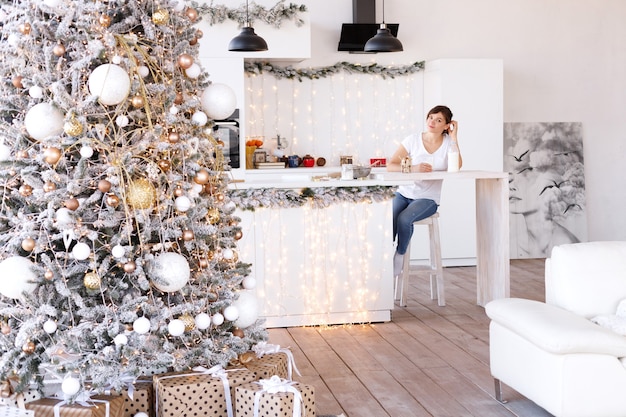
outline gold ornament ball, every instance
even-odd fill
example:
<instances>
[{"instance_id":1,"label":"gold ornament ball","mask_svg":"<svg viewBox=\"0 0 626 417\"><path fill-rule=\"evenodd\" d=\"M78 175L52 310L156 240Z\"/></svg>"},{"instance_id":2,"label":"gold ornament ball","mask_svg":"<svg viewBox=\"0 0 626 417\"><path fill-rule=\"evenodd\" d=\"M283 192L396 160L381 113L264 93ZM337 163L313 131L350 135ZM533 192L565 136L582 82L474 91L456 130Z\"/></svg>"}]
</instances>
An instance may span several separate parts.
<instances>
[{"instance_id":1,"label":"gold ornament ball","mask_svg":"<svg viewBox=\"0 0 626 417\"><path fill-rule=\"evenodd\" d=\"M78 199L74 198L70 198L64 202L64 206L68 209L72 211L74 211L79 208L79 203Z\"/></svg>"},{"instance_id":2,"label":"gold ornament ball","mask_svg":"<svg viewBox=\"0 0 626 417\"><path fill-rule=\"evenodd\" d=\"M243 338L244 336L245 335L243 330L237 327L234 327L232 331L233 336L234 336L238 337Z\"/></svg>"},{"instance_id":3,"label":"gold ornament ball","mask_svg":"<svg viewBox=\"0 0 626 417\"><path fill-rule=\"evenodd\" d=\"M210 176L209 172L205 169L200 169L196 174L194 178L194 182L195 182L202 185L206 184L209 182Z\"/></svg>"},{"instance_id":4,"label":"gold ornament ball","mask_svg":"<svg viewBox=\"0 0 626 417\"><path fill-rule=\"evenodd\" d=\"M179 319L184 323L186 332L192 331L195 327L195 322L194 318L190 315L189 314L185 314L179 317Z\"/></svg>"},{"instance_id":5,"label":"gold ornament ball","mask_svg":"<svg viewBox=\"0 0 626 417\"><path fill-rule=\"evenodd\" d=\"M1 334L7 335L11 333L11 328L8 324L4 323L3 323L0 330L3 333Z\"/></svg>"},{"instance_id":6,"label":"gold ornament ball","mask_svg":"<svg viewBox=\"0 0 626 417\"><path fill-rule=\"evenodd\" d=\"M243 236L243 234L241 230L237 230L234 235L235 240L240 240Z\"/></svg>"},{"instance_id":7,"label":"gold ornament ball","mask_svg":"<svg viewBox=\"0 0 626 417\"><path fill-rule=\"evenodd\" d=\"M127 201L130 206L135 209L147 209L154 206L156 199L156 190L150 181L142 177L131 182L128 187L127 194Z\"/></svg>"},{"instance_id":8,"label":"gold ornament ball","mask_svg":"<svg viewBox=\"0 0 626 417\"><path fill-rule=\"evenodd\" d=\"M178 56L177 61L179 67L183 69L187 69L191 67L193 65L194 61L193 57L189 54L183 53Z\"/></svg>"},{"instance_id":9,"label":"gold ornament ball","mask_svg":"<svg viewBox=\"0 0 626 417\"><path fill-rule=\"evenodd\" d=\"M218 209L216 208L210 208L206 216L210 224L215 224L219 222L220 218L220 214Z\"/></svg>"},{"instance_id":10,"label":"gold ornament ball","mask_svg":"<svg viewBox=\"0 0 626 417\"><path fill-rule=\"evenodd\" d=\"M153 13L152 18L153 23L160 25L167 24L169 20L169 12L165 9L158 9Z\"/></svg>"},{"instance_id":11,"label":"gold ornament ball","mask_svg":"<svg viewBox=\"0 0 626 417\"><path fill-rule=\"evenodd\" d=\"M44 156L44 160L48 163L52 165L57 163L60 159L62 155L62 151L59 149L54 147L50 147L45 149L43 154Z\"/></svg>"},{"instance_id":12,"label":"gold ornament ball","mask_svg":"<svg viewBox=\"0 0 626 417\"><path fill-rule=\"evenodd\" d=\"M27 197L31 195L32 193L32 188L31 186L27 184L22 184L24 185L21 185L18 191L23 197Z\"/></svg>"},{"instance_id":13,"label":"gold ornament ball","mask_svg":"<svg viewBox=\"0 0 626 417\"><path fill-rule=\"evenodd\" d=\"M90 272L86 273L83 281L84 283L85 288L89 289L90 290L95 290L100 288L101 281L99 276L94 272Z\"/></svg>"},{"instance_id":14,"label":"gold ornament ball","mask_svg":"<svg viewBox=\"0 0 626 417\"><path fill-rule=\"evenodd\" d=\"M220 193L219 192L216 196L216 199L221 202L223 202L225 198L224 194Z\"/></svg>"},{"instance_id":15,"label":"gold ornament ball","mask_svg":"<svg viewBox=\"0 0 626 417\"><path fill-rule=\"evenodd\" d=\"M47 280L52 280L52 279L54 276L53 272L51 270L47 270L44 274L44 278Z\"/></svg>"},{"instance_id":16,"label":"gold ornament ball","mask_svg":"<svg viewBox=\"0 0 626 417\"><path fill-rule=\"evenodd\" d=\"M191 241L193 240L195 236L193 231L186 229L188 230L184 230L182 234L182 239L185 241Z\"/></svg>"},{"instance_id":17,"label":"gold ornament ball","mask_svg":"<svg viewBox=\"0 0 626 417\"><path fill-rule=\"evenodd\" d=\"M44 183L43 188L44 192L50 192L56 190L56 188L57 188L55 183L50 181L48 181Z\"/></svg>"},{"instance_id":18,"label":"gold ornament ball","mask_svg":"<svg viewBox=\"0 0 626 417\"><path fill-rule=\"evenodd\" d=\"M112 20L111 16L107 15L108 14L104 14L99 17L99 21L100 25L106 28L106 27L110 26Z\"/></svg>"},{"instance_id":19,"label":"gold ornament ball","mask_svg":"<svg viewBox=\"0 0 626 417\"><path fill-rule=\"evenodd\" d=\"M35 247L36 243L34 239L29 237L24 239L21 244L22 249L29 252L33 250Z\"/></svg>"},{"instance_id":20,"label":"gold ornament ball","mask_svg":"<svg viewBox=\"0 0 626 417\"><path fill-rule=\"evenodd\" d=\"M181 93L176 93L175 99L174 100L174 104L179 105L183 103L184 99L183 94Z\"/></svg>"},{"instance_id":21,"label":"gold ornament ball","mask_svg":"<svg viewBox=\"0 0 626 417\"><path fill-rule=\"evenodd\" d=\"M25 35L29 35L31 31L32 28L30 23L26 22L19 25L19 28L18 26L20 33L21 33Z\"/></svg>"},{"instance_id":22,"label":"gold ornament ball","mask_svg":"<svg viewBox=\"0 0 626 417\"><path fill-rule=\"evenodd\" d=\"M35 343L31 341L27 341L22 347L22 351L27 354L33 354L35 351L35 347L36 349Z\"/></svg>"},{"instance_id":23,"label":"gold ornament ball","mask_svg":"<svg viewBox=\"0 0 626 417\"><path fill-rule=\"evenodd\" d=\"M198 38L195 37L189 40L189 45L193 46L197 44L198 42Z\"/></svg>"},{"instance_id":24,"label":"gold ornament ball","mask_svg":"<svg viewBox=\"0 0 626 417\"><path fill-rule=\"evenodd\" d=\"M138 108L143 107L145 102L143 97L139 95L135 95L131 100L131 103L133 107Z\"/></svg>"},{"instance_id":25,"label":"gold ornament ball","mask_svg":"<svg viewBox=\"0 0 626 417\"><path fill-rule=\"evenodd\" d=\"M102 193L106 193L110 191L111 187L111 183L107 180L103 180L105 179L98 181L98 190L102 192Z\"/></svg>"},{"instance_id":26,"label":"gold ornament ball","mask_svg":"<svg viewBox=\"0 0 626 417\"><path fill-rule=\"evenodd\" d=\"M120 201L119 197L117 195L113 194L108 194L106 200L106 204L111 207L115 208L119 205Z\"/></svg>"},{"instance_id":27,"label":"gold ornament ball","mask_svg":"<svg viewBox=\"0 0 626 417\"><path fill-rule=\"evenodd\" d=\"M19 159L25 159L29 157L28 151L26 150L21 150L17 152L16 155Z\"/></svg>"},{"instance_id":28,"label":"gold ornament ball","mask_svg":"<svg viewBox=\"0 0 626 417\"><path fill-rule=\"evenodd\" d=\"M161 159L157 161L157 164L162 171L165 172L169 171L171 168L171 163L169 160L165 159Z\"/></svg>"},{"instance_id":29,"label":"gold ornament ball","mask_svg":"<svg viewBox=\"0 0 626 417\"><path fill-rule=\"evenodd\" d=\"M216 191L216 187L213 183L209 182L205 185L204 189L205 193L209 194L210 195L214 195L212 194Z\"/></svg>"},{"instance_id":30,"label":"gold ornament ball","mask_svg":"<svg viewBox=\"0 0 626 417\"><path fill-rule=\"evenodd\" d=\"M183 195L184 195L184 190L179 186L174 189L174 195L175 197L179 197Z\"/></svg>"},{"instance_id":31,"label":"gold ornament ball","mask_svg":"<svg viewBox=\"0 0 626 417\"><path fill-rule=\"evenodd\" d=\"M80 135L83 131L83 126L81 122L73 118L64 123L64 127L63 128L65 133L73 137Z\"/></svg>"},{"instance_id":32,"label":"gold ornament ball","mask_svg":"<svg viewBox=\"0 0 626 417\"><path fill-rule=\"evenodd\" d=\"M187 16L192 23L196 21L198 17L198 11L192 8L187 8L185 11L186 16Z\"/></svg>"},{"instance_id":33,"label":"gold ornament ball","mask_svg":"<svg viewBox=\"0 0 626 417\"><path fill-rule=\"evenodd\" d=\"M208 267L209 265L208 259L207 259L203 257L198 260L198 263L199 267L203 269Z\"/></svg>"},{"instance_id":34,"label":"gold ornament ball","mask_svg":"<svg viewBox=\"0 0 626 417\"><path fill-rule=\"evenodd\" d=\"M168 141L171 143L178 143L180 139L180 135L175 131L173 131L168 134Z\"/></svg>"},{"instance_id":35,"label":"gold ornament ball","mask_svg":"<svg viewBox=\"0 0 626 417\"><path fill-rule=\"evenodd\" d=\"M52 51L55 56L60 57L64 55L66 51L66 50L65 46L61 43L57 43L53 48L53 50Z\"/></svg>"},{"instance_id":36,"label":"gold ornament ball","mask_svg":"<svg viewBox=\"0 0 626 417\"><path fill-rule=\"evenodd\" d=\"M17 75L12 78L12 83L15 88L19 88L19 89L23 88L23 82L22 84L23 78L21 75Z\"/></svg>"},{"instance_id":37,"label":"gold ornament ball","mask_svg":"<svg viewBox=\"0 0 626 417\"><path fill-rule=\"evenodd\" d=\"M136 263L133 261L128 261L130 262L126 262L123 267L124 272L129 273L133 273L136 269Z\"/></svg>"},{"instance_id":38,"label":"gold ornament ball","mask_svg":"<svg viewBox=\"0 0 626 417\"><path fill-rule=\"evenodd\" d=\"M196 33L195 37L199 39L201 39L203 36L203 31L199 29L196 32Z\"/></svg>"}]
</instances>

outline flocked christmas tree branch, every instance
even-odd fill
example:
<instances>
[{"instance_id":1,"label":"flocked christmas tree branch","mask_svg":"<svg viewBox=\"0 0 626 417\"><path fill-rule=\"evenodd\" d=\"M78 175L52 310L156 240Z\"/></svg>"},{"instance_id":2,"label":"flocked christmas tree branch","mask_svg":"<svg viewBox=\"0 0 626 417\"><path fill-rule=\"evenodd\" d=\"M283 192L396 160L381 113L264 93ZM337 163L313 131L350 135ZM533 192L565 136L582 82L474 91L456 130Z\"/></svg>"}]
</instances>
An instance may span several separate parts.
<instances>
[{"instance_id":1,"label":"flocked christmas tree branch","mask_svg":"<svg viewBox=\"0 0 626 417\"><path fill-rule=\"evenodd\" d=\"M201 5L194 2L194 6L200 15L207 18L207 21L212 25L222 23L227 20L237 21L241 25L245 24L247 15L249 23L259 20L269 25L279 28L284 20L293 20L298 28L304 24L304 20L298 16L299 14L307 11L306 6L293 4L285 5L285 0L280 0L278 3L269 9L254 3L250 3L247 14L245 7L235 8L229 8L223 5L205 4Z\"/></svg>"},{"instance_id":2,"label":"flocked christmas tree branch","mask_svg":"<svg viewBox=\"0 0 626 417\"><path fill-rule=\"evenodd\" d=\"M409 65L401 66L383 66L376 63L368 64L363 64L344 62L339 62L331 66L311 68L295 68L291 66L283 67L277 66L267 62L245 62L245 71L250 74L257 74L268 73L279 79L296 79L301 82L303 78L316 79L332 76L338 73L343 72L376 75L386 78L392 78L409 75L418 72L424 68L424 61L419 61Z\"/></svg>"}]
</instances>

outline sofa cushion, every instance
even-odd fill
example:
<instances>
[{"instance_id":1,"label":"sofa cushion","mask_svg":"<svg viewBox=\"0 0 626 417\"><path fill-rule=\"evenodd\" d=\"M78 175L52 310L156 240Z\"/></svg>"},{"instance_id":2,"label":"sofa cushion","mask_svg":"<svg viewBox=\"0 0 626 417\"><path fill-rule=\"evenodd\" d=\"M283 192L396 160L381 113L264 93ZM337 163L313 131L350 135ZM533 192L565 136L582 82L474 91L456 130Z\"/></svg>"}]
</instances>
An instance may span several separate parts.
<instances>
[{"instance_id":1,"label":"sofa cushion","mask_svg":"<svg viewBox=\"0 0 626 417\"><path fill-rule=\"evenodd\" d=\"M618 241L608 241L606 242L589 242L556 246L552 249L551 257L546 263L546 302L556 305L588 318L605 314L614 314L619 302L626 297L626 242Z\"/></svg>"},{"instance_id":2,"label":"sofa cushion","mask_svg":"<svg viewBox=\"0 0 626 417\"><path fill-rule=\"evenodd\" d=\"M489 302L485 307L487 315L496 323L525 338L543 350L558 354L577 353L591 353L606 354L618 357L626 357L626 338L597 325L586 319L562 308L537 301L517 298L504 298Z\"/></svg>"}]
</instances>

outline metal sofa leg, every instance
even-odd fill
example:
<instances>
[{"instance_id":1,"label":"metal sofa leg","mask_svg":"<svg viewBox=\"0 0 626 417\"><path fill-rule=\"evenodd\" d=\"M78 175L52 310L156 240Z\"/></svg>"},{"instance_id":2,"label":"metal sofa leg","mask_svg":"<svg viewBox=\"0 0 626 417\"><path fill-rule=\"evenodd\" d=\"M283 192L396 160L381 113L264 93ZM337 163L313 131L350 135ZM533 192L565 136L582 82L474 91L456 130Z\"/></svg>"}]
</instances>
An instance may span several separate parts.
<instances>
[{"instance_id":1,"label":"metal sofa leg","mask_svg":"<svg viewBox=\"0 0 626 417\"><path fill-rule=\"evenodd\" d=\"M503 400L502 391L502 385L500 380L496 378L494 378L495 393L495 397L497 401L503 404L507 403L507 401Z\"/></svg>"}]
</instances>

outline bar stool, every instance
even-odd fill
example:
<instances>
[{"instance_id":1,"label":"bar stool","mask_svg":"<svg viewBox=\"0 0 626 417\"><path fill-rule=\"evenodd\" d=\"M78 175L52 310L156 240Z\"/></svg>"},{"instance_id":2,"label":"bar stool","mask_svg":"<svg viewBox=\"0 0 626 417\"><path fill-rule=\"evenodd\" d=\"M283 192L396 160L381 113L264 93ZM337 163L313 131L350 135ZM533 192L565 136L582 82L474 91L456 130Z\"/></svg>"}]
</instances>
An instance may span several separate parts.
<instances>
[{"instance_id":1,"label":"bar stool","mask_svg":"<svg viewBox=\"0 0 626 417\"><path fill-rule=\"evenodd\" d=\"M413 267L414 270L429 272L430 282L431 299L435 299L436 294L439 306L445 306L445 301L443 271L441 253L438 218L440 213L436 213L429 217L413 223L414 226L419 225L427 225L429 229L430 250L429 259L429 265L418 265ZM406 296L408 288L408 282L410 275L410 241L403 259L403 269L401 274L395 278L395 300L400 300L400 306L407 307ZM400 293L398 298L398 290Z\"/></svg>"}]
</instances>

